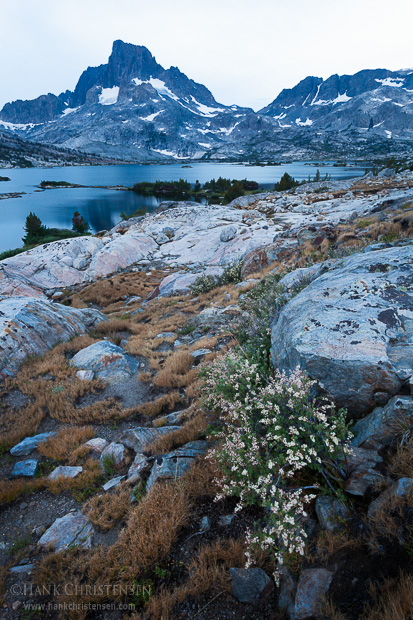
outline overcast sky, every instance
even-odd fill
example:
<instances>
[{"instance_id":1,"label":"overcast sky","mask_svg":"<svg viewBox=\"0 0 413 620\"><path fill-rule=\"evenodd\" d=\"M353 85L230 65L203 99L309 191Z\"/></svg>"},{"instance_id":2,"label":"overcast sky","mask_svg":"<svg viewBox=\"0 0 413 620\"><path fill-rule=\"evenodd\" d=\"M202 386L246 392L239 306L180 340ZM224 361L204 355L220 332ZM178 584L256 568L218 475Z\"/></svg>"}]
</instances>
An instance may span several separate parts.
<instances>
[{"instance_id":1,"label":"overcast sky","mask_svg":"<svg viewBox=\"0 0 413 620\"><path fill-rule=\"evenodd\" d=\"M290 88L309 74L325 78L334 73L351 74L365 68L385 68L394 70L413 66L412 22L413 14L413 0L263 0L103 0L0 0L0 108L9 100L34 98L48 92L58 94L67 89L73 90L82 71L88 67L106 63L114 39L146 46L164 67L177 66L189 77L207 86L220 103L244 105L258 109L271 102L283 88Z\"/></svg>"}]
</instances>

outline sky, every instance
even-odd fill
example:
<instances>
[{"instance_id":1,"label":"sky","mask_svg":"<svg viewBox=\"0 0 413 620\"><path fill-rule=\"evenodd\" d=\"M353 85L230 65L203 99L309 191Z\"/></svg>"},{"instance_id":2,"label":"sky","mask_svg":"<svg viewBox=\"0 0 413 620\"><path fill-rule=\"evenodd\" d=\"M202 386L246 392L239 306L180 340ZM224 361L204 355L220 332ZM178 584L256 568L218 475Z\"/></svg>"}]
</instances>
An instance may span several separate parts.
<instances>
[{"instance_id":1,"label":"sky","mask_svg":"<svg viewBox=\"0 0 413 620\"><path fill-rule=\"evenodd\" d=\"M66 89L73 90L81 73L87 67L106 63L115 39L147 47L163 67L176 66L189 77L209 88L218 102L228 105L235 104L260 109L272 101L283 88L290 88L308 75L326 78L333 74L352 74L362 69L386 68L392 70L413 67L413 48L411 34L413 0L309 0L145 0L0 0L0 109L8 100L31 99L48 92L58 94Z\"/></svg>"}]
</instances>

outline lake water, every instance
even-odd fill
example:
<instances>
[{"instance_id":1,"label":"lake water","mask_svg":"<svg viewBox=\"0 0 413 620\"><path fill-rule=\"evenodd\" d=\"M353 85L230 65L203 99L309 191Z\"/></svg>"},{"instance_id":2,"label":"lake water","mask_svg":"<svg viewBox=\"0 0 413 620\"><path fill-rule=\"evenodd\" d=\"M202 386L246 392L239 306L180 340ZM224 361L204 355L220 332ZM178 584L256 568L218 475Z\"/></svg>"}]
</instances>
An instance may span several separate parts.
<instances>
[{"instance_id":1,"label":"lake water","mask_svg":"<svg viewBox=\"0 0 413 620\"><path fill-rule=\"evenodd\" d=\"M228 163L193 163L190 168L183 168L182 164L162 165L149 165L83 166L51 168L0 169L0 176L10 176L11 182L0 182L0 193L25 192L22 197L0 200L0 252L20 246L26 217L32 210L48 227L71 228L73 212L78 210L88 222L94 232L113 227L120 219L120 212L132 213L141 207L147 207L150 212L161 202L154 197L141 196L129 191L120 191L92 188L77 188L40 190L36 187L43 180L65 181L83 185L116 185L130 186L137 182L158 180L167 181L178 180L182 178L192 183L198 180L203 183L219 176L240 180L246 178L257 182L265 189L271 189L286 171L299 181L315 175L317 167L303 162L295 162L278 166L252 166ZM342 179L363 175L366 169L359 167L338 167L328 164L319 168L323 177L327 173L334 179Z\"/></svg>"}]
</instances>

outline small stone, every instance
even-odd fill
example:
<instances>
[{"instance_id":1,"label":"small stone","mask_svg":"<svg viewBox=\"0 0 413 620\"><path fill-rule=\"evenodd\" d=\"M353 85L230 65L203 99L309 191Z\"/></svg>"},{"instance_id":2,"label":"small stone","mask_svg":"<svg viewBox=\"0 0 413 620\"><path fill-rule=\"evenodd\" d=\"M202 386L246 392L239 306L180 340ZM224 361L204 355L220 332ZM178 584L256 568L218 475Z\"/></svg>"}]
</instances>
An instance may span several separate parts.
<instances>
[{"instance_id":1,"label":"small stone","mask_svg":"<svg viewBox=\"0 0 413 620\"><path fill-rule=\"evenodd\" d=\"M103 489L106 491L107 491L118 486L125 477L124 474L123 476L119 476L112 479L107 482L103 485Z\"/></svg>"},{"instance_id":2,"label":"small stone","mask_svg":"<svg viewBox=\"0 0 413 620\"><path fill-rule=\"evenodd\" d=\"M174 480L180 477L186 473L197 458L205 454L208 449L208 442L199 440L191 442L170 453L158 456L154 464L147 482L147 490L149 491L158 480Z\"/></svg>"},{"instance_id":3,"label":"small stone","mask_svg":"<svg viewBox=\"0 0 413 620\"><path fill-rule=\"evenodd\" d=\"M274 591L274 583L266 573L261 568L230 568L230 572L232 583L232 595L241 602L256 605L269 596Z\"/></svg>"},{"instance_id":4,"label":"small stone","mask_svg":"<svg viewBox=\"0 0 413 620\"><path fill-rule=\"evenodd\" d=\"M34 528L33 527L32 534L33 534L37 536L41 536L45 532L47 528L46 527L42 525L43 526L38 526Z\"/></svg>"},{"instance_id":5,"label":"small stone","mask_svg":"<svg viewBox=\"0 0 413 620\"><path fill-rule=\"evenodd\" d=\"M162 436L168 433L179 429L179 426L171 426L167 427L156 428L144 427L138 427L127 429L119 435L118 440L127 447L133 449L136 453L143 452L146 447Z\"/></svg>"},{"instance_id":6,"label":"small stone","mask_svg":"<svg viewBox=\"0 0 413 620\"><path fill-rule=\"evenodd\" d=\"M36 473L38 465L38 461L33 459L23 461L16 463L11 473L12 478L24 476L22 477L33 477Z\"/></svg>"},{"instance_id":7,"label":"small stone","mask_svg":"<svg viewBox=\"0 0 413 620\"><path fill-rule=\"evenodd\" d=\"M369 468L365 469L360 468L354 471L349 479L345 482L344 487L346 492L352 495L363 497L368 491L372 491L384 480L384 476L379 473L379 472Z\"/></svg>"},{"instance_id":8,"label":"small stone","mask_svg":"<svg viewBox=\"0 0 413 620\"><path fill-rule=\"evenodd\" d=\"M104 450L107 447L108 443L105 439L101 438L93 438L84 444L85 446L90 448L91 450L101 454Z\"/></svg>"},{"instance_id":9,"label":"small stone","mask_svg":"<svg viewBox=\"0 0 413 620\"><path fill-rule=\"evenodd\" d=\"M78 352L70 361L70 365L81 370L90 370L94 372L96 377L112 382L128 378L137 372L139 365L135 359L125 353L122 348L106 340L102 340L93 344Z\"/></svg>"},{"instance_id":10,"label":"small stone","mask_svg":"<svg viewBox=\"0 0 413 620\"><path fill-rule=\"evenodd\" d=\"M220 237L220 241L223 242L228 242L232 240L236 236L237 232L237 227L235 226L228 226L221 231Z\"/></svg>"},{"instance_id":11,"label":"small stone","mask_svg":"<svg viewBox=\"0 0 413 620\"><path fill-rule=\"evenodd\" d=\"M174 237L175 235L175 234L174 230L170 227L164 227L161 232L165 235L170 239Z\"/></svg>"},{"instance_id":12,"label":"small stone","mask_svg":"<svg viewBox=\"0 0 413 620\"><path fill-rule=\"evenodd\" d=\"M128 481L133 482L141 478L143 472L147 471L149 467L149 462L147 458L141 454L137 454L133 462L128 471Z\"/></svg>"},{"instance_id":13,"label":"small stone","mask_svg":"<svg viewBox=\"0 0 413 620\"><path fill-rule=\"evenodd\" d=\"M14 456L25 456L29 454L34 450L38 448L39 445L55 434L55 432L50 432L46 433L42 433L31 437L27 437L19 443L12 448L11 447L10 453Z\"/></svg>"},{"instance_id":14,"label":"small stone","mask_svg":"<svg viewBox=\"0 0 413 620\"><path fill-rule=\"evenodd\" d=\"M219 518L219 525L222 526L222 527L231 525L232 522L235 517L235 516L233 513L232 515L228 515L222 516Z\"/></svg>"},{"instance_id":15,"label":"small stone","mask_svg":"<svg viewBox=\"0 0 413 620\"><path fill-rule=\"evenodd\" d=\"M345 519L348 519L350 513L346 506L338 500L327 496L321 496L317 498L315 507L318 519L322 528L332 532L338 531L343 528Z\"/></svg>"},{"instance_id":16,"label":"small stone","mask_svg":"<svg viewBox=\"0 0 413 620\"><path fill-rule=\"evenodd\" d=\"M334 574L326 569L322 568L306 569L301 572L296 594L294 614L295 620L304 620L316 618L321 618L320 610L324 597L328 591Z\"/></svg>"},{"instance_id":17,"label":"small stone","mask_svg":"<svg viewBox=\"0 0 413 620\"><path fill-rule=\"evenodd\" d=\"M51 527L47 529L38 542L42 547L53 548L56 552L77 546L87 549L90 549L92 545L92 537L94 530L86 517L79 511L75 512L71 512L62 517L55 520Z\"/></svg>"},{"instance_id":18,"label":"small stone","mask_svg":"<svg viewBox=\"0 0 413 620\"><path fill-rule=\"evenodd\" d=\"M26 508L27 508L28 504L26 502L22 502L20 505L20 509L23 510Z\"/></svg>"},{"instance_id":19,"label":"small stone","mask_svg":"<svg viewBox=\"0 0 413 620\"><path fill-rule=\"evenodd\" d=\"M102 463L107 459L113 461L114 465L119 465L123 462L125 455L125 448L124 444L112 442L104 449L101 455L100 459Z\"/></svg>"},{"instance_id":20,"label":"small stone","mask_svg":"<svg viewBox=\"0 0 413 620\"><path fill-rule=\"evenodd\" d=\"M16 601L12 603L12 607L13 611L17 611L22 605L22 602L20 601Z\"/></svg>"},{"instance_id":21,"label":"small stone","mask_svg":"<svg viewBox=\"0 0 413 620\"><path fill-rule=\"evenodd\" d=\"M402 418L411 428L413 425L413 398L410 396L396 396L389 401L384 408L377 407L368 415L359 420L354 426L355 437L352 441L352 447L364 446L366 441L372 438L378 440L381 444L386 445L391 443L395 434L395 427Z\"/></svg>"},{"instance_id":22,"label":"small stone","mask_svg":"<svg viewBox=\"0 0 413 620\"><path fill-rule=\"evenodd\" d=\"M55 480L59 478L74 478L82 472L83 468L80 466L59 466L49 474L48 479L51 480Z\"/></svg>"},{"instance_id":23,"label":"small stone","mask_svg":"<svg viewBox=\"0 0 413 620\"><path fill-rule=\"evenodd\" d=\"M22 565L16 566L10 568L10 572L13 573L22 574L20 573L25 573L29 574L33 569L34 568L34 564L26 564Z\"/></svg>"},{"instance_id":24,"label":"small stone","mask_svg":"<svg viewBox=\"0 0 413 620\"><path fill-rule=\"evenodd\" d=\"M181 423L185 410L181 410L181 411L174 412L165 416L163 416L163 420L164 420L166 425L176 425Z\"/></svg>"},{"instance_id":25,"label":"small stone","mask_svg":"<svg viewBox=\"0 0 413 620\"><path fill-rule=\"evenodd\" d=\"M81 380L88 381L92 381L94 377L94 373L93 370L78 370L76 373L76 377Z\"/></svg>"},{"instance_id":26,"label":"small stone","mask_svg":"<svg viewBox=\"0 0 413 620\"><path fill-rule=\"evenodd\" d=\"M257 284L259 281L258 279L252 278L251 279L245 280L236 284L235 283L235 288L239 288L241 289L249 287L249 286Z\"/></svg>"},{"instance_id":27,"label":"small stone","mask_svg":"<svg viewBox=\"0 0 413 620\"><path fill-rule=\"evenodd\" d=\"M211 353L211 349L202 348L204 349L199 349L195 351L191 352L191 356L193 359L195 364L199 363L205 356Z\"/></svg>"},{"instance_id":28,"label":"small stone","mask_svg":"<svg viewBox=\"0 0 413 620\"><path fill-rule=\"evenodd\" d=\"M380 510L394 499L401 498L405 498L413 488L413 478L404 477L399 479L398 481L394 483L373 501L370 505L367 512L369 519L374 519L377 514Z\"/></svg>"},{"instance_id":29,"label":"small stone","mask_svg":"<svg viewBox=\"0 0 413 620\"><path fill-rule=\"evenodd\" d=\"M158 245L162 245L166 243L170 240L166 234L161 233L156 236L155 240Z\"/></svg>"},{"instance_id":30,"label":"small stone","mask_svg":"<svg viewBox=\"0 0 413 620\"><path fill-rule=\"evenodd\" d=\"M169 338L173 338L175 337L175 333L173 332L163 332L159 334L157 334L156 338L158 339Z\"/></svg>"},{"instance_id":31,"label":"small stone","mask_svg":"<svg viewBox=\"0 0 413 620\"><path fill-rule=\"evenodd\" d=\"M200 531L203 532L204 532L208 531L211 527L211 521L209 517L208 516L204 516L201 521L200 527Z\"/></svg>"}]
</instances>

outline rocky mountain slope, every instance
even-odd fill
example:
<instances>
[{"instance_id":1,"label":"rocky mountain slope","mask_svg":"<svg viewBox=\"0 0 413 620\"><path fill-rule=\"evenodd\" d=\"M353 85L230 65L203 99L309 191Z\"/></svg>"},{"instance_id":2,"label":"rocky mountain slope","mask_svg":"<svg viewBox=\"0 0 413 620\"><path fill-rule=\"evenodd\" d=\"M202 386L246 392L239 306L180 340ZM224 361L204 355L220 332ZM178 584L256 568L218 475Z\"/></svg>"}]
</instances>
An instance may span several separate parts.
<instances>
[{"instance_id":1,"label":"rocky mountain slope","mask_svg":"<svg viewBox=\"0 0 413 620\"><path fill-rule=\"evenodd\" d=\"M174 67L165 70L145 47L115 41L107 64L88 68L81 76L74 92L67 91L57 96L49 93L31 101L16 101L5 105L0 113L0 125L25 137L47 143L107 156L142 162L197 158L210 159L265 160L283 157L375 156L410 152L413 127L413 71L393 72L381 69L360 72L352 76L332 76L326 80L309 76L292 89L284 90L270 105L256 113L250 109L219 104L206 87L196 83Z\"/></svg>"},{"instance_id":2,"label":"rocky mountain slope","mask_svg":"<svg viewBox=\"0 0 413 620\"><path fill-rule=\"evenodd\" d=\"M103 235L54 242L0 262L0 381L2 450L0 454L0 593L4 592L2 614L8 620L24 619L28 602L49 618L84 618L86 604L89 618L102 618L102 604L113 605L104 617L155 620L166 618L292 618L296 620L408 618L413 592L412 532L413 368L412 363L413 173L384 173L379 177L312 183L291 190L238 198L227 206L167 202L152 214L121 223ZM231 472L251 464L240 441L263 441L262 465L274 471L268 480L276 487L285 467L293 467L285 496L295 502L297 483L312 494L305 507L280 517L280 527L292 522L295 534L305 531L302 555L282 546L284 563L274 566L274 550L268 547L254 555L254 565L245 567L248 530L267 527L269 511L257 501L237 509L237 500L217 486L224 472L210 450L220 450L219 432L235 412L245 415L261 401L271 429L255 419L247 429L238 426ZM346 408L346 423L355 422L344 450L324 481L319 469L299 471L293 435L311 419L291 401L301 397L282 373L299 378L298 364L314 383L308 396L320 420L315 434L304 435L321 449L336 410L326 406L325 397ZM273 385L285 396L287 426L281 464L268 458L278 407L270 407ZM227 416L210 402L215 393L220 403L246 387L243 399L234 398ZM337 426L329 449L342 441ZM300 447L308 461L317 450ZM218 382L207 381L205 372L216 373Z\"/></svg>"},{"instance_id":3,"label":"rocky mountain slope","mask_svg":"<svg viewBox=\"0 0 413 620\"><path fill-rule=\"evenodd\" d=\"M107 159L74 150L32 141L20 137L11 131L0 129L0 168L29 167L47 167L69 165L98 165L106 163L112 163L112 160Z\"/></svg>"}]
</instances>

